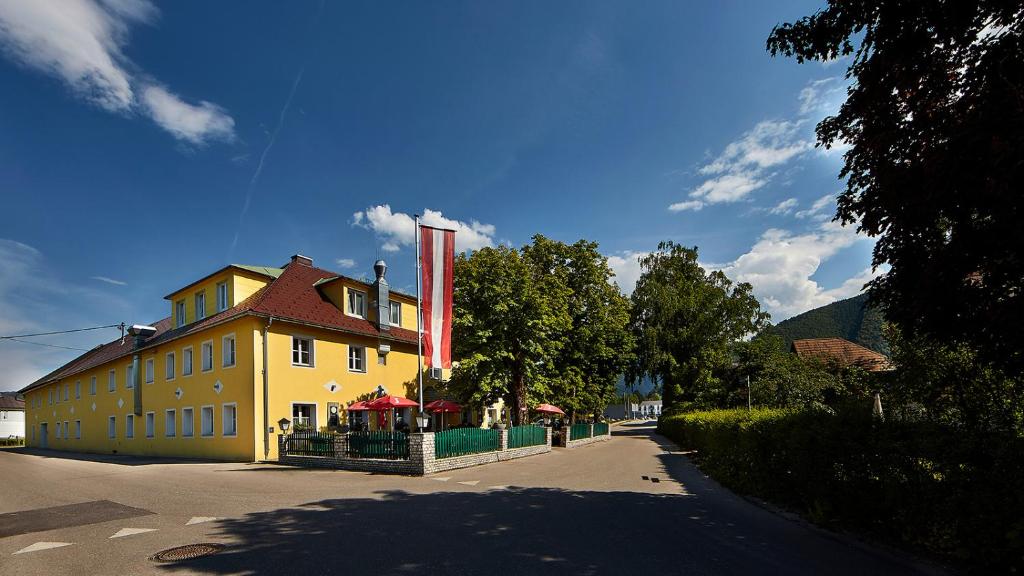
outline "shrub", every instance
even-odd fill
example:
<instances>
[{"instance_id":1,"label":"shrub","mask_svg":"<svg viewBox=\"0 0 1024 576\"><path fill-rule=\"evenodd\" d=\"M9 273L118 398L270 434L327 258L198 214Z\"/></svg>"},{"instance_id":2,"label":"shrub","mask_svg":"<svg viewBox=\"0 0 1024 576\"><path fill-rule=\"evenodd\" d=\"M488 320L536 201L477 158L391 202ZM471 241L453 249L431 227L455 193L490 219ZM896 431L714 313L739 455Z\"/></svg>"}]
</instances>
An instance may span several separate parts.
<instances>
[{"instance_id":1,"label":"shrub","mask_svg":"<svg viewBox=\"0 0 1024 576\"><path fill-rule=\"evenodd\" d=\"M1024 493L1017 485L1024 476L1024 439L1011 434L973 433L925 422L884 422L873 418L865 406L845 406L835 411L782 409L724 410L684 413L661 418L658 430L684 448L697 450L697 459L704 471L735 491L761 497L801 512L814 522L857 530L888 541L899 542L944 558L988 571L1024 567Z\"/></svg>"}]
</instances>

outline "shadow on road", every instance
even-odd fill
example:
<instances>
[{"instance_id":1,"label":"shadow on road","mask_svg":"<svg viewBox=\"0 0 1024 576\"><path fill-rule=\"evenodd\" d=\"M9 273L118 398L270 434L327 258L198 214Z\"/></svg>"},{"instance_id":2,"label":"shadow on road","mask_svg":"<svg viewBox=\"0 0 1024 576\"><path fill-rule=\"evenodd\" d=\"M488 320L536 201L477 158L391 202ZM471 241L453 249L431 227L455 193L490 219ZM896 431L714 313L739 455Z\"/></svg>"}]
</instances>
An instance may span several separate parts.
<instances>
[{"instance_id":1,"label":"shadow on road","mask_svg":"<svg viewBox=\"0 0 1024 576\"><path fill-rule=\"evenodd\" d=\"M161 465L174 464L195 464L224 462L211 460L159 457L151 457L115 454L82 453L24 447L7 449L7 452L18 454L57 459L92 462L129 466Z\"/></svg>"},{"instance_id":2,"label":"shadow on road","mask_svg":"<svg viewBox=\"0 0 1024 576\"><path fill-rule=\"evenodd\" d=\"M768 514L754 522L747 518L708 514L707 504L697 497L626 492L598 492L514 487L506 490L412 494L401 491L380 492L378 498L331 499L219 521L215 539L232 544L224 551L214 556L158 566L165 571L210 574L550 574L569 575L628 573L671 574L865 574L907 574L907 567L830 541Z\"/></svg>"}]
</instances>

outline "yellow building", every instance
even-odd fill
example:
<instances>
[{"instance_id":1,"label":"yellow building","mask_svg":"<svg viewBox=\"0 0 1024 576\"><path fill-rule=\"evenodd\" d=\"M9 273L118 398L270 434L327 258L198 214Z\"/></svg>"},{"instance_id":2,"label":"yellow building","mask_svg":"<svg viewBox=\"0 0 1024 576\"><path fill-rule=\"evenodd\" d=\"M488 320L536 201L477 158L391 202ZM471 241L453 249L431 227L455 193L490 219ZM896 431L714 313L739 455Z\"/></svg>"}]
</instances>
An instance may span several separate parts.
<instances>
[{"instance_id":1,"label":"yellow building","mask_svg":"<svg viewBox=\"0 0 1024 576\"><path fill-rule=\"evenodd\" d=\"M252 461L277 458L278 421L285 417L298 426L320 427L345 422L347 405L383 392L417 398L416 299L388 289L383 261L375 265L376 281L367 283L314 267L311 259L296 255L282 268L230 265L167 295L171 314L150 328L134 327L130 334L88 352L24 388L27 445L71 451ZM403 415L411 425L417 413Z\"/></svg>"}]
</instances>

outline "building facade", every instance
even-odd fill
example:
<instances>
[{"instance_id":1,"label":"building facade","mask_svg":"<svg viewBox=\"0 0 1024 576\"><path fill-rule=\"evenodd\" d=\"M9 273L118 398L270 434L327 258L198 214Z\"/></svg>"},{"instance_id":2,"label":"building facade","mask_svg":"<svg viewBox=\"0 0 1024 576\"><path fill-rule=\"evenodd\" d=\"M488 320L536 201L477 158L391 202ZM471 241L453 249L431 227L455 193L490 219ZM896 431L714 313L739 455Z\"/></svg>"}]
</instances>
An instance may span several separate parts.
<instances>
[{"instance_id":1,"label":"building facade","mask_svg":"<svg viewBox=\"0 0 1024 576\"><path fill-rule=\"evenodd\" d=\"M247 461L277 459L278 422L285 418L297 427L319 428L346 422L348 404L384 393L417 398L416 298L388 289L383 261L375 265L376 281L369 283L317 268L309 258L297 255L281 268L230 265L167 295L171 315L148 328L133 327L132 333L88 352L24 388L27 446L72 451ZM418 415L413 410L405 415L409 422Z\"/></svg>"},{"instance_id":2,"label":"building facade","mask_svg":"<svg viewBox=\"0 0 1024 576\"><path fill-rule=\"evenodd\" d=\"M4 439L11 438L23 438L25 435L25 405L24 401L19 399L14 393L0 393L0 438Z\"/></svg>"}]
</instances>

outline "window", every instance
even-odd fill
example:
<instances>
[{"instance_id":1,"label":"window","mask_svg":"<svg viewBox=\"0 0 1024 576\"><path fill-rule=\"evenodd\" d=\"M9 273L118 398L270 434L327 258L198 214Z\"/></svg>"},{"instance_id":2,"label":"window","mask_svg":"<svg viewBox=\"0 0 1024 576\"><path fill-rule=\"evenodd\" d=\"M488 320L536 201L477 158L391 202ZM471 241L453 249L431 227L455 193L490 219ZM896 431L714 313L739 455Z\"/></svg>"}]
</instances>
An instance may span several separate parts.
<instances>
[{"instance_id":1,"label":"window","mask_svg":"<svg viewBox=\"0 0 1024 576\"><path fill-rule=\"evenodd\" d=\"M182 437L192 437L194 433L194 428L193 407L186 407L182 409Z\"/></svg>"},{"instance_id":2,"label":"window","mask_svg":"<svg viewBox=\"0 0 1024 576\"><path fill-rule=\"evenodd\" d=\"M201 435L205 437L212 437L214 433L214 407L212 405L201 407Z\"/></svg>"},{"instance_id":3,"label":"window","mask_svg":"<svg viewBox=\"0 0 1024 576\"><path fill-rule=\"evenodd\" d=\"M222 426L223 436L237 436L237 420L236 422L237 409L235 403L222 404Z\"/></svg>"},{"instance_id":4,"label":"window","mask_svg":"<svg viewBox=\"0 0 1024 576\"><path fill-rule=\"evenodd\" d=\"M155 434L155 412L147 412L145 415L145 420L146 438L153 438Z\"/></svg>"},{"instance_id":5,"label":"window","mask_svg":"<svg viewBox=\"0 0 1024 576\"><path fill-rule=\"evenodd\" d=\"M80 380L76 380L75 385L75 396L76 400L81 398L81 384Z\"/></svg>"},{"instance_id":6,"label":"window","mask_svg":"<svg viewBox=\"0 0 1024 576\"><path fill-rule=\"evenodd\" d=\"M183 376L188 376L192 375L193 371L193 350L191 346L183 348L183 361L182 372Z\"/></svg>"},{"instance_id":7,"label":"window","mask_svg":"<svg viewBox=\"0 0 1024 576\"><path fill-rule=\"evenodd\" d=\"M169 381L175 378L175 352L170 352L165 355L165 380Z\"/></svg>"},{"instance_id":8,"label":"window","mask_svg":"<svg viewBox=\"0 0 1024 576\"><path fill-rule=\"evenodd\" d=\"M64 439L67 440L69 439L69 431L70 427L68 421L64 421L63 425Z\"/></svg>"},{"instance_id":9,"label":"window","mask_svg":"<svg viewBox=\"0 0 1024 576\"><path fill-rule=\"evenodd\" d=\"M90 386L89 393L90 395L94 395L96 394L97 386L97 377L93 375L90 379Z\"/></svg>"},{"instance_id":10,"label":"window","mask_svg":"<svg viewBox=\"0 0 1024 576\"><path fill-rule=\"evenodd\" d=\"M292 418L294 430L309 429L315 429L316 423L316 408L315 404L292 404L293 413Z\"/></svg>"},{"instance_id":11,"label":"window","mask_svg":"<svg viewBox=\"0 0 1024 576\"><path fill-rule=\"evenodd\" d=\"M135 379L134 374L134 364L129 364L126 368L126 383L125 388L130 389L134 388Z\"/></svg>"},{"instance_id":12,"label":"window","mask_svg":"<svg viewBox=\"0 0 1024 576\"><path fill-rule=\"evenodd\" d=\"M235 335L233 334L222 337L222 367L231 367L235 365Z\"/></svg>"},{"instance_id":13,"label":"window","mask_svg":"<svg viewBox=\"0 0 1024 576\"><path fill-rule=\"evenodd\" d=\"M145 382L148 384L153 384L155 377L154 373L155 371L154 367L155 361L153 358L148 358L145 363Z\"/></svg>"},{"instance_id":14,"label":"window","mask_svg":"<svg viewBox=\"0 0 1024 576\"><path fill-rule=\"evenodd\" d=\"M176 326L179 327L184 325L186 321L185 308L185 301L181 300L176 302L175 309Z\"/></svg>"},{"instance_id":15,"label":"window","mask_svg":"<svg viewBox=\"0 0 1024 576\"><path fill-rule=\"evenodd\" d=\"M108 437L112 439L116 438L116 416L108 416Z\"/></svg>"},{"instance_id":16,"label":"window","mask_svg":"<svg viewBox=\"0 0 1024 576\"><path fill-rule=\"evenodd\" d=\"M56 432L55 436L56 440L61 438L61 423L62 422L58 421L56 422L55 431Z\"/></svg>"},{"instance_id":17,"label":"window","mask_svg":"<svg viewBox=\"0 0 1024 576\"><path fill-rule=\"evenodd\" d=\"M134 414L128 414L126 417L126 432L125 437L129 439L134 438Z\"/></svg>"},{"instance_id":18,"label":"window","mask_svg":"<svg viewBox=\"0 0 1024 576\"><path fill-rule=\"evenodd\" d=\"M349 371L360 372L365 372L366 369L365 364L365 359L366 351L365 347L353 346L349 345L348 362Z\"/></svg>"},{"instance_id":19,"label":"window","mask_svg":"<svg viewBox=\"0 0 1024 576\"><path fill-rule=\"evenodd\" d=\"M365 319L365 307L366 297L365 293L349 288L348 293L348 314L360 317Z\"/></svg>"},{"instance_id":20,"label":"window","mask_svg":"<svg viewBox=\"0 0 1024 576\"><path fill-rule=\"evenodd\" d=\"M108 392L116 392L116 370L110 370L108 374Z\"/></svg>"},{"instance_id":21,"label":"window","mask_svg":"<svg viewBox=\"0 0 1024 576\"><path fill-rule=\"evenodd\" d=\"M227 310L228 306L228 287L226 282L217 283L216 289L217 299L217 312Z\"/></svg>"},{"instance_id":22,"label":"window","mask_svg":"<svg viewBox=\"0 0 1024 576\"><path fill-rule=\"evenodd\" d=\"M195 293L194 302L195 300L195 318L197 321L206 317L205 308L205 291Z\"/></svg>"},{"instance_id":23,"label":"window","mask_svg":"<svg viewBox=\"0 0 1024 576\"><path fill-rule=\"evenodd\" d=\"M292 364L299 366L313 366L313 341L312 339L293 336L292 355Z\"/></svg>"},{"instance_id":24,"label":"window","mask_svg":"<svg viewBox=\"0 0 1024 576\"><path fill-rule=\"evenodd\" d=\"M396 326L401 326L401 303L394 301L390 301L389 305L390 309L390 324Z\"/></svg>"},{"instance_id":25,"label":"window","mask_svg":"<svg viewBox=\"0 0 1024 576\"><path fill-rule=\"evenodd\" d=\"M81 420L76 420L75 423L75 439L81 439Z\"/></svg>"},{"instance_id":26,"label":"window","mask_svg":"<svg viewBox=\"0 0 1024 576\"><path fill-rule=\"evenodd\" d=\"M167 409L165 412L165 437L176 437L176 411L173 409Z\"/></svg>"},{"instance_id":27,"label":"window","mask_svg":"<svg viewBox=\"0 0 1024 576\"><path fill-rule=\"evenodd\" d=\"M51 405L53 404L53 389L51 388L52 389L48 389L48 404Z\"/></svg>"},{"instance_id":28,"label":"window","mask_svg":"<svg viewBox=\"0 0 1024 576\"><path fill-rule=\"evenodd\" d=\"M64 401L68 401L69 399L70 384L66 383L65 382L64 389Z\"/></svg>"},{"instance_id":29,"label":"window","mask_svg":"<svg viewBox=\"0 0 1024 576\"><path fill-rule=\"evenodd\" d=\"M208 341L201 344L201 369L204 373L213 369L213 341Z\"/></svg>"}]
</instances>

